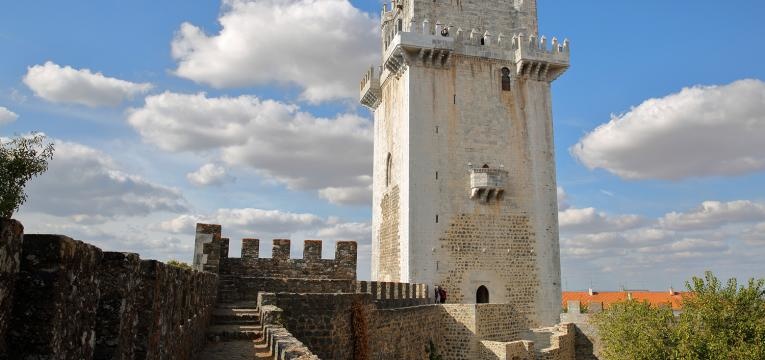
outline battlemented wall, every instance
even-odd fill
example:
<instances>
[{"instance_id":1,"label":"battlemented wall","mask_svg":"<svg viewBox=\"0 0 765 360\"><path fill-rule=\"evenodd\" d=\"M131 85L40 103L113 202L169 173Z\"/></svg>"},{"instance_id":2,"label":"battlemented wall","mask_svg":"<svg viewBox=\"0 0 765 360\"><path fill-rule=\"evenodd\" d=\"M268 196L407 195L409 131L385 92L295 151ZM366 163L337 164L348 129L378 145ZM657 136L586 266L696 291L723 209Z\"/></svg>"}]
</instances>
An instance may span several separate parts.
<instances>
[{"instance_id":1,"label":"battlemented wall","mask_svg":"<svg viewBox=\"0 0 765 360\"><path fill-rule=\"evenodd\" d=\"M16 290L11 304L3 303L4 307L10 305L10 317L4 339L8 346L0 354L0 358L37 358L90 359L141 358L187 359L204 344L206 326L216 300L217 278L215 274L183 270L152 260L140 260L137 254L103 252L97 247L59 235L23 235L23 245L8 257L21 259L18 275L11 287Z\"/></svg>"}]
</instances>

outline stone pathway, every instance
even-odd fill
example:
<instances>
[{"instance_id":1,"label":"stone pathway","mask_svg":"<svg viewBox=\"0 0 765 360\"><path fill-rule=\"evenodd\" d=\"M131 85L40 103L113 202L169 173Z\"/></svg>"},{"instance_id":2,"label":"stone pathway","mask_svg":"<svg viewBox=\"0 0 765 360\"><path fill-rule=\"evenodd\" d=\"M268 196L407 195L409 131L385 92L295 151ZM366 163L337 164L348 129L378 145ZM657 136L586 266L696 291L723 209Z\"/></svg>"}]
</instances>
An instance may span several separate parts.
<instances>
[{"instance_id":1,"label":"stone pathway","mask_svg":"<svg viewBox=\"0 0 765 360\"><path fill-rule=\"evenodd\" d=\"M207 332L208 344L198 358L202 360L233 360L256 359L272 359L270 351L265 344L261 329L259 315L253 303L223 303L214 311L212 323Z\"/></svg>"}]
</instances>

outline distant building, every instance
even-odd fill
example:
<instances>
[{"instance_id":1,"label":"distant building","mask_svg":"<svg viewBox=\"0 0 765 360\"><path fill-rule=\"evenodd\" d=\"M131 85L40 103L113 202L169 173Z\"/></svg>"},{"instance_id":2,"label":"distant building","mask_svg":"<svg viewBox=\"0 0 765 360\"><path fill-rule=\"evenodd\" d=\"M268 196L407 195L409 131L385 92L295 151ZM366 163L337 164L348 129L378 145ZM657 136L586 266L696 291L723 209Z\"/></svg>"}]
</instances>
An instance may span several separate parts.
<instances>
[{"instance_id":1,"label":"distant building","mask_svg":"<svg viewBox=\"0 0 765 360\"><path fill-rule=\"evenodd\" d=\"M677 292L670 288L668 291L627 290L619 291L607 291L603 292L590 290L586 291L564 291L562 294L562 305L566 308L569 301L578 301L585 307L592 308L606 309L615 303L629 300L646 301L652 305L658 307L669 307L676 312L682 310L682 300L684 296L687 296L688 292Z\"/></svg>"}]
</instances>

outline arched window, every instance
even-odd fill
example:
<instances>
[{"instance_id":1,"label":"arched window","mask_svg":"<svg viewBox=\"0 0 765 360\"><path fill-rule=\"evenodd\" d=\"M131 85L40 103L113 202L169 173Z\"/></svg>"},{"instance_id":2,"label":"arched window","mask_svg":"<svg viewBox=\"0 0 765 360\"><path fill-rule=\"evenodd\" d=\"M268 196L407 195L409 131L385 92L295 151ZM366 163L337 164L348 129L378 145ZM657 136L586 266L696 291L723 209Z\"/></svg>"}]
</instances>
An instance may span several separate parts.
<instances>
[{"instance_id":1,"label":"arched window","mask_svg":"<svg viewBox=\"0 0 765 360\"><path fill-rule=\"evenodd\" d=\"M398 19L397 22L397 32L399 32L403 31L403 24L402 19Z\"/></svg>"},{"instance_id":2,"label":"arched window","mask_svg":"<svg viewBox=\"0 0 765 360\"><path fill-rule=\"evenodd\" d=\"M385 176L386 182L386 186L389 186L391 181L392 173L391 174L392 168L392 157L390 153L388 153L386 161L386 178Z\"/></svg>"},{"instance_id":3,"label":"arched window","mask_svg":"<svg viewBox=\"0 0 765 360\"><path fill-rule=\"evenodd\" d=\"M487 169L491 167L487 164L485 164L481 167L485 169Z\"/></svg>"},{"instance_id":4,"label":"arched window","mask_svg":"<svg viewBox=\"0 0 765 360\"><path fill-rule=\"evenodd\" d=\"M510 91L511 89L511 81L510 72L509 68L505 67L504 66L501 70L502 75L501 79L502 85L502 90L505 91Z\"/></svg>"},{"instance_id":5,"label":"arched window","mask_svg":"<svg viewBox=\"0 0 765 360\"><path fill-rule=\"evenodd\" d=\"M485 45L485 37L481 37L480 42L481 45Z\"/></svg>"},{"instance_id":6,"label":"arched window","mask_svg":"<svg viewBox=\"0 0 765 360\"><path fill-rule=\"evenodd\" d=\"M488 289L484 286L482 285L477 289L476 294L476 303L479 304L484 304L489 303L489 293Z\"/></svg>"}]
</instances>

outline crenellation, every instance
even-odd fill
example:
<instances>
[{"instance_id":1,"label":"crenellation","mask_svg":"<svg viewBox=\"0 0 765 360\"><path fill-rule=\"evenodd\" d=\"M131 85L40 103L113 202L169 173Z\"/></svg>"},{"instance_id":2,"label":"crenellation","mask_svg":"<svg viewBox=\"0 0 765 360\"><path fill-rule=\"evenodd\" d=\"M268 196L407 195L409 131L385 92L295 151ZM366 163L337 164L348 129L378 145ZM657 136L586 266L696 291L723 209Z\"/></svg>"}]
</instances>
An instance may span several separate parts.
<instances>
[{"instance_id":1,"label":"crenellation","mask_svg":"<svg viewBox=\"0 0 765 360\"><path fill-rule=\"evenodd\" d=\"M276 262L279 261L285 261L290 259L291 255L290 256L291 248L291 241L287 239L274 239L272 244L272 260Z\"/></svg>"}]
</instances>

